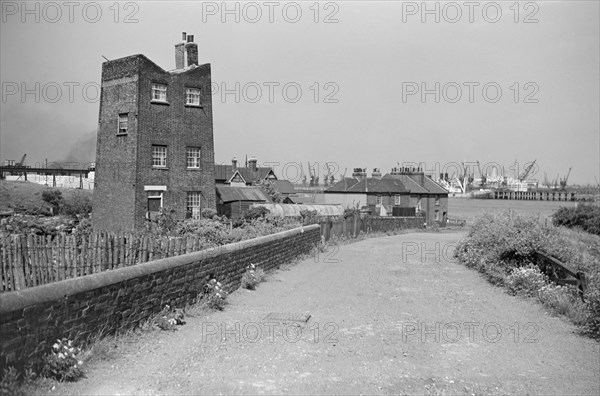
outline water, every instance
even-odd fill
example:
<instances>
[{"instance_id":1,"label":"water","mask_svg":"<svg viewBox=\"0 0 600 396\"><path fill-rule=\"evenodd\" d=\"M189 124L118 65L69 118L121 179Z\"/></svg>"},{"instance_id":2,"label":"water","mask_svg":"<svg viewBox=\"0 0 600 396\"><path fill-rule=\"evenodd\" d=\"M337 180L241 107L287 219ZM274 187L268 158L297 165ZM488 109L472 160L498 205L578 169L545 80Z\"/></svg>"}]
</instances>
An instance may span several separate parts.
<instances>
[{"instance_id":1,"label":"water","mask_svg":"<svg viewBox=\"0 0 600 396\"><path fill-rule=\"evenodd\" d=\"M510 209L518 213L529 214L539 214L541 218L548 218L561 207L574 207L578 204L576 202L542 201L506 200L484 199L477 199L457 198L449 197L448 210L449 213L448 218L466 220L470 222L476 217L481 216L484 212L493 213L500 213Z\"/></svg>"}]
</instances>

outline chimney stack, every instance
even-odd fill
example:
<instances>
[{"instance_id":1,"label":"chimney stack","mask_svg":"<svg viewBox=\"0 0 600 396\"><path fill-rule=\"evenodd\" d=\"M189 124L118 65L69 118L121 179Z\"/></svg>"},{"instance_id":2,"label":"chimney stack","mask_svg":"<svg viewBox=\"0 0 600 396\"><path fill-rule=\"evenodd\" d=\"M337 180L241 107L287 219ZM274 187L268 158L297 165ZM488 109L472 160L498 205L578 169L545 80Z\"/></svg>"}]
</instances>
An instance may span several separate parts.
<instances>
[{"instance_id":1,"label":"chimney stack","mask_svg":"<svg viewBox=\"0 0 600 396\"><path fill-rule=\"evenodd\" d=\"M189 34L188 36L186 32L182 32L182 42L175 45L175 51L176 69L184 69L192 65L198 66L198 47L196 43L194 43L194 36Z\"/></svg>"},{"instance_id":2,"label":"chimney stack","mask_svg":"<svg viewBox=\"0 0 600 396\"><path fill-rule=\"evenodd\" d=\"M365 179L367 174L366 172L366 168L355 168L354 167L352 176L359 180L359 181L364 179L364 177Z\"/></svg>"},{"instance_id":3,"label":"chimney stack","mask_svg":"<svg viewBox=\"0 0 600 396\"><path fill-rule=\"evenodd\" d=\"M232 162L232 169L235 171L237 168L237 158L235 157L233 157Z\"/></svg>"},{"instance_id":4,"label":"chimney stack","mask_svg":"<svg viewBox=\"0 0 600 396\"><path fill-rule=\"evenodd\" d=\"M381 179L382 175L379 168L374 168L372 173L372 177L374 178Z\"/></svg>"},{"instance_id":5,"label":"chimney stack","mask_svg":"<svg viewBox=\"0 0 600 396\"><path fill-rule=\"evenodd\" d=\"M257 160L255 157L251 157L248 161L249 166L250 170L254 172L257 171Z\"/></svg>"}]
</instances>

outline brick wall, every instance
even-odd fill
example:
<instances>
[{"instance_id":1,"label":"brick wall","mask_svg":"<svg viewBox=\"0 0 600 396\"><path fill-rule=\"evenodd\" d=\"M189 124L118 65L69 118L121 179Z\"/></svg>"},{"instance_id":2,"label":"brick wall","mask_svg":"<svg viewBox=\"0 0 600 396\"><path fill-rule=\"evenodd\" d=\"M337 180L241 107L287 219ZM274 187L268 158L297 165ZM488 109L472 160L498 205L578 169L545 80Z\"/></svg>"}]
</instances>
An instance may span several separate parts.
<instances>
[{"instance_id":1,"label":"brick wall","mask_svg":"<svg viewBox=\"0 0 600 396\"><path fill-rule=\"evenodd\" d=\"M58 282L14 292L0 294L0 371L10 365L20 368L29 362L34 362L49 351L56 339L64 337L84 341L102 329L111 333L133 328L161 310L167 304L176 307L182 307L196 301L210 278L214 277L223 283L226 290L231 291L239 287L242 274L251 262L266 270L272 269L309 251L320 239L320 229L318 225L313 225L207 250Z\"/></svg>"},{"instance_id":2,"label":"brick wall","mask_svg":"<svg viewBox=\"0 0 600 396\"><path fill-rule=\"evenodd\" d=\"M366 223L361 226L361 230L368 230L368 232L383 232L401 229L423 228L424 220L420 217L381 217L373 216L362 220Z\"/></svg>"}]
</instances>

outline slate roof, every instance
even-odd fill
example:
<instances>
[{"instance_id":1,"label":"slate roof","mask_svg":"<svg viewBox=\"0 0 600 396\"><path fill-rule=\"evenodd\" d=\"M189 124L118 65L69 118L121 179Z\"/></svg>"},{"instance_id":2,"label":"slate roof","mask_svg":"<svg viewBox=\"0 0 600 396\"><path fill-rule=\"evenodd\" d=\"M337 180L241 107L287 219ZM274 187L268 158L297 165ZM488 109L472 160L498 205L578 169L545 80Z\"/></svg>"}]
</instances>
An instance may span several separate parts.
<instances>
[{"instance_id":1,"label":"slate roof","mask_svg":"<svg viewBox=\"0 0 600 396\"><path fill-rule=\"evenodd\" d=\"M407 175L393 175L387 174L382 178L387 179L395 179L400 181L410 193L425 194L429 192L426 188L422 186L414 179Z\"/></svg>"},{"instance_id":2,"label":"slate roof","mask_svg":"<svg viewBox=\"0 0 600 396\"><path fill-rule=\"evenodd\" d=\"M273 169L269 167L257 167L257 171L252 171L250 168L238 166L236 169L244 179L248 183L253 183L260 180L264 180ZM234 172L232 165L215 164L214 168L215 174L215 181L224 183L229 180L233 176Z\"/></svg>"},{"instance_id":3,"label":"slate roof","mask_svg":"<svg viewBox=\"0 0 600 396\"><path fill-rule=\"evenodd\" d=\"M217 194L224 203L238 201L268 202L267 203L272 202L267 193L261 187L255 186L242 186L216 185Z\"/></svg>"},{"instance_id":4,"label":"slate roof","mask_svg":"<svg viewBox=\"0 0 600 396\"><path fill-rule=\"evenodd\" d=\"M286 195L292 194L295 192L294 188L292 184L289 180L274 180L272 183L273 186L279 193L284 194L288 194Z\"/></svg>"},{"instance_id":5,"label":"slate roof","mask_svg":"<svg viewBox=\"0 0 600 396\"><path fill-rule=\"evenodd\" d=\"M356 179L346 179L346 185L343 179L324 191L327 193L336 192L359 193L371 193L375 194L379 193L384 194L394 194L407 193L408 191L400 180L393 178L384 178L380 179L376 178L365 178L360 181Z\"/></svg>"},{"instance_id":6,"label":"slate roof","mask_svg":"<svg viewBox=\"0 0 600 396\"><path fill-rule=\"evenodd\" d=\"M376 178L365 178L361 180L354 178L347 178L338 182L329 188L325 190L325 193L345 193L400 194L406 193L427 194L448 195L446 190L427 176L423 176L423 184L421 184L421 175L395 175L387 174L380 179Z\"/></svg>"}]
</instances>

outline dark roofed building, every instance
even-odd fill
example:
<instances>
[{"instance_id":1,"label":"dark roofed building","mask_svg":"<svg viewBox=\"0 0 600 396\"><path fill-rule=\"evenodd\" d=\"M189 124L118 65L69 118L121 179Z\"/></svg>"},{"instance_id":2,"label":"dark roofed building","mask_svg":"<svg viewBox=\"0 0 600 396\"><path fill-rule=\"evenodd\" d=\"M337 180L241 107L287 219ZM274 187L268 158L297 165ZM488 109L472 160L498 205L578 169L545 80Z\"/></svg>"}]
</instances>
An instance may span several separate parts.
<instances>
[{"instance_id":1,"label":"dark roofed building","mask_svg":"<svg viewBox=\"0 0 600 396\"><path fill-rule=\"evenodd\" d=\"M232 219L238 219L244 212L249 210L252 204L257 203L272 203L272 202L265 190L258 186L240 186L216 185L217 205L217 211L219 215L224 215Z\"/></svg>"},{"instance_id":2,"label":"dark roofed building","mask_svg":"<svg viewBox=\"0 0 600 396\"><path fill-rule=\"evenodd\" d=\"M266 180L277 180L275 173L271 167L258 167L256 158L249 158L247 167L239 167L235 158L234 158L231 165L223 164L215 164L215 184L226 184L240 186L247 186L256 184L258 182Z\"/></svg>"},{"instance_id":3,"label":"dark roofed building","mask_svg":"<svg viewBox=\"0 0 600 396\"><path fill-rule=\"evenodd\" d=\"M404 216L418 212L423 213L428 221L434 221L445 222L448 209L448 192L419 170L402 168L401 170L394 168L391 173L382 177L377 168L373 173L377 177L367 177L364 169L356 168L353 174L354 178L346 178L338 182L325 191L325 202L329 204L341 204L346 207L365 207L376 208L375 212L384 215L393 215Z\"/></svg>"}]
</instances>

